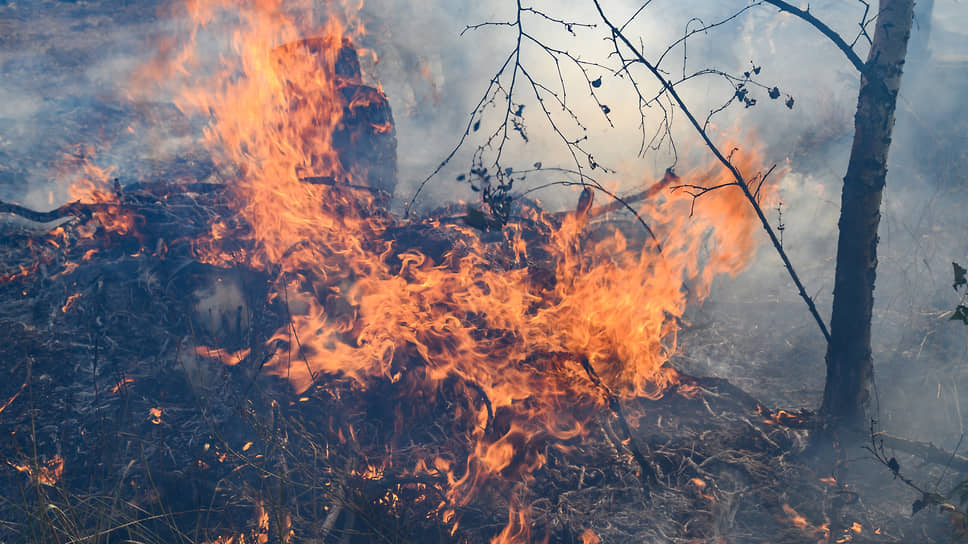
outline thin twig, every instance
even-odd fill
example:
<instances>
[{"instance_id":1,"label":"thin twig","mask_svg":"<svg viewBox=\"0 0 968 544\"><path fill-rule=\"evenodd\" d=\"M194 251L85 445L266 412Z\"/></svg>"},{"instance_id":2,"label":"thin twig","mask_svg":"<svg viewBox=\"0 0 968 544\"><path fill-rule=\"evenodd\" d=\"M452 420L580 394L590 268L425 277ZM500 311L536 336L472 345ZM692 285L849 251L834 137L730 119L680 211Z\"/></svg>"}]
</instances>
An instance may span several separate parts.
<instances>
[{"instance_id":1,"label":"thin twig","mask_svg":"<svg viewBox=\"0 0 968 544\"><path fill-rule=\"evenodd\" d=\"M842 37L828 26L810 13L809 8L806 10L802 10L782 0L763 0L766 2L778 8L780 11L789 13L798 17L813 26L830 40L843 52L854 67L861 73L866 73L867 69L866 65L860 58L850 45L846 43Z\"/></svg>"},{"instance_id":2,"label":"thin twig","mask_svg":"<svg viewBox=\"0 0 968 544\"><path fill-rule=\"evenodd\" d=\"M735 180L756 213L788 272L795 284L801 297L807 305L810 312L828 343L830 342L830 334L812 299L808 294L779 240L741 173L722 153L712 141L707 133L697 120L674 87L653 64L648 61L644 56L610 20L605 14L599 0L592 0L601 18L612 33L612 39L618 50L618 39L631 51L637 61L647 68L662 85L678 105L708 147L714 155L730 173Z\"/></svg>"}]
</instances>

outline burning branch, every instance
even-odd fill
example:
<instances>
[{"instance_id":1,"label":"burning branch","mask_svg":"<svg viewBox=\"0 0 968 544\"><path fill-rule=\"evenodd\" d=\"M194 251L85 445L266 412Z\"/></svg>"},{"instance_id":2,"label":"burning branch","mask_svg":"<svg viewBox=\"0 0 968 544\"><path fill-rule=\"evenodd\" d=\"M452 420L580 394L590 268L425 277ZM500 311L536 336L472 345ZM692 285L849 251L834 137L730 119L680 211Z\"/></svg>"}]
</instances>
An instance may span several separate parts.
<instances>
[{"instance_id":1,"label":"burning branch","mask_svg":"<svg viewBox=\"0 0 968 544\"><path fill-rule=\"evenodd\" d=\"M98 213L114 213L121 207L136 209L152 207L150 203L138 203L139 195L149 195L155 199L177 194L204 194L229 190L231 186L221 183L173 183L155 182L153 183L133 183L126 186L118 194L119 202L87 202L75 201L46 212L37 211L21 205L0 200L0 212L18 216L36 223L49 223L67 218L87 219ZM369 192L389 201L389 195L380 188L340 181L328 176L311 176L300 178L301 182L314 185L320 185Z\"/></svg>"},{"instance_id":2,"label":"burning branch","mask_svg":"<svg viewBox=\"0 0 968 544\"><path fill-rule=\"evenodd\" d=\"M592 210L589 215L592 218L611 213L631 208L630 204L636 202L649 200L655 197L663 190L667 188L673 183L678 182L680 178L674 173L672 169L667 169L662 179L652 185L644 191L630 195L621 198L615 197L615 201L611 203ZM651 233L651 229L649 229L651 234L655 239L655 235Z\"/></svg>"},{"instance_id":3,"label":"burning branch","mask_svg":"<svg viewBox=\"0 0 968 544\"><path fill-rule=\"evenodd\" d=\"M29 358L27 361L27 370L25 380L18 390L2 405L0 405L0 415L20 396L30 383L32 371L32 362Z\"/></svg>"}]
</instances>

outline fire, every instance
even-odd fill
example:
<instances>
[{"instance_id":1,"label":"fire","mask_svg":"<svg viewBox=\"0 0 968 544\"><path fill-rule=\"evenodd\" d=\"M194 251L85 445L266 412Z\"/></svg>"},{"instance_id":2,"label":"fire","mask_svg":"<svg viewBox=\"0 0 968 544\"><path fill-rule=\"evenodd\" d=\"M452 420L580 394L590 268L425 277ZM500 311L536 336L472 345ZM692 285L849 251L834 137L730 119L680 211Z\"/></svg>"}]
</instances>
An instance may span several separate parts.
<instances>
[{"instance_id":1,"label":"fire","mask_svg":"<svg viewBox=\"0 0 968 544\"><path fill-rule=\"evenodd\" d=\"M62 313L66 313L74 306L76 302L82 295L81 293L75 293L70 295L67 300L61 308ZM74 263L69 263L69 265L77 265Z\"/></svg>"},{"instance_id":2,"label":"fire","mask_svg":"<svg viewBox=\"0 0 968 544\"><path fill-rule=\"evenodd\" d=\"M799 529L805 529L810 526L810 525L806 518L800 514L790 506L784 503L783 508L784 513L788 516L787 521Z\"/></svg>"},{"instance_id":3,"label":"fire","mask_svg":"<svg viewBox=\"0 0 968 544\"><path fill-rule=\"evenodd\" d=\"M8 461L8 464L18 471L27 474L33 481L46 486L55 486L62 477L64 468L64 459L59 454L41 464L18 464Z\"/></svg>"},{"instance_id":4,"label":"fire","mask_svg":"<svg viewBox=\"0 0 968 544\"><path fill-rule=\"evenodd\" d=\"M707 486L707 483L703 480L699 478L693 478L688 481L696 488L696 490L698 495L702 498L711 502L715 502L716 500L714 496L710 494L704 493Z\"/></svg>"},{"instance_id":5,"label":"fire","mask_svg":"<svg viewBox=\"0 0 968 544\"><path fill-rule=\"evenodd\" d=\"M348 376L364 387L380 378L431 389L453 377L479 388L503 424L482 409L466 461L429 460L416 469L444 474L450 485L443 517L457 524L452 507L470 504L486 482L503 481L510 496L508 524L493 542L529 542L532 530L529 505L518 503L512 481L526 485L546 462L544 446L587 436L589 416L607 407L606 389L621 398L660 397L679 380L668 364L687 301L705 299L716 275L739 273L749 262L757 246L755 217L738 189L729 186L694 201L683 193L659 191L639 210L661 236L661 244L634 242L617 230L595 242L584 236L588 217L568 216L560 225L536 211L531 218L550 233L542 248L529 247L516 227L505 228L503 241L485 243L470 227L435 225L451 246L436 258L392 239L387 230L403 223L376 206L384 175L344 160L346 141L364 146L394 131L388 119L377 118L356 133L361 111L387 100L380 89L364 86L353 44L362 30L356 6L341 13L325 13L321 26L308 5L284 6L280 0L186 2L193 25L186 36L167 45L164 57L140 74L173 92L182 111L211 119L204 138L234 196L233 204L245 227L216 221L207 240L197 243L198 260L215 264L234 264L221 242L235 238L250 243L242 258L247 266L271 272L276 279L270 298L287 306L292 319L269 340L277 349L266 370L287 379L298 396L326 376ZM730 181L721 166L684 174L691 184L714 186ZM525 259L534 248L548 254L554 270L544 279ZM735 154L733 163L744 172L753 172L760 162L754 154ZM248 354L198 348L230 365ZM381 478L383 467L370 464L364 477ZM582 541L598 541L588 531ZM220 53L206 55L214 44ZM231 32L216 31L229 23Z\"/></svg>"},{"instance_id":6,"label":"fire","mask_svg":"<svg viewBox=\"0 0 968 544\"><path fill-rule=\"evenodd\" d=\"M244 360L250 353L251 349L245 349L234 352L229 352L220 348L213 348L206 346L197 346L194 350L196 354L206 357L217 359L227 366L233 366Z\"/></svg>"},{"instance_id":7,"label":"fire","mask_svg":"<svg viewBox=\"0 0 968 544\"><path fill-rule=\"evenodd\" d=\"M246 533L228 536L221 536L209 541L204 541L204 544L265 544L269 541L270 527L270 518L269 513L264 504L260 502L255 506L255 513L256 527ZM282 540L288 542L291 535L285 533Z\"/></svg>"},{"instance_id":8,"label":"fire","mask_svg":"<svg viewBox=\"0 0 968 544\"><path fill-rule=\"evenodd\" d=\"M92 220L75 230L83 238L93 238L100 232L115 233L122 236L138 234L138 226L143 223L143 219L131 210L126 208L121 200L120 187L115 177L116 171L115 167L99 167L92 162L95 151L91 148L83 148L65 154L56 166L58 180L70 184L69 195L74 200L94 204L101 204L99 208L94 208Z\"/></svg>"},{"instance_id":9,"label":"fire","mask_svg":"<svg viewBox=\"0 0 968 544\"><path fill-rule=\"evenodd\" d=\"M135 382L134 378L128 377L124 377L116 383L111 389L111 394L117 394L125 389Z\"/></svg>"},{"instance_id":10,"label":"fire","mask_svg":"<svg viewBox=\"0 0 968 544\"><path fill-rule=\"evenodd\" d=\"M831 529L829 520L824 522L823 524L815 525L789 505L785 503L782 507L785 517L777 517L782 522L788 523L801 530L806 534L818 539L816 544L829 544L831 541ZM843 530L842 535L833 541L839 544L853 541L854 535L862 533L862 526L855 521L851 526Z\"/></svg>"},{"instance_id":11,"label":"fire","mask_svg":"<svg viewBox=\"0 0 968 544\"><path fill-rule=\"evenodd\" d=\"M497 536L490 541L491 544L509 544L525 542L532 542L530 515L530 509L526 506L515 505L512 500L512 504L509 510L507 525Z\"/></svg>"},{"instance_id":12,"label":"fire","mask_svg":"<svg viewBox=\"0 0 968 544\"><path fill-rule=\"evenodd\" d=\"M758 404L755 411L764 416L763 422L772 425L782 425L790 427L803 427L809 420L810 414L808 410L802 409L796 413L790 412L786 410L780 409L772 411ZM820 481L826 481L824 478Z\"/></svg>"}]
</instances>

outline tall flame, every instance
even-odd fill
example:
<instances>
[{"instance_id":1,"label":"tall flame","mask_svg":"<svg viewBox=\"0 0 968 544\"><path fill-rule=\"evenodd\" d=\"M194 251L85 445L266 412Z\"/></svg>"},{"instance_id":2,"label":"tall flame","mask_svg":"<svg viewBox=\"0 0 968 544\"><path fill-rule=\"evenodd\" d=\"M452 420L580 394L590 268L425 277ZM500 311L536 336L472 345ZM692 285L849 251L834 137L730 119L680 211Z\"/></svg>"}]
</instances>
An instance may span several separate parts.
<instances>
[{"instance_id":1,"label":"tall flame","mask_svg":"<svg viewBox=\"0 0 968 544\"><path fill-rule=\"evenodd\" d=\"M425 464L448 474L452 507L470 503L486 481L526 482L546 462L542 444L586 436L591 413L606 407L606 396L583 366L586 361L611 391L621 397L659 397L678 380L667 364L688 298L704 299L716 274L741 272L755 251L755 217L736 187L711 192L694 208L689 195L667 192L643 205L641 212L663 236L662 247L632 243L618 230L596 242L583 235L583 218L569 215L540 248L524 241L520 228L506 227L501 251L495 251L466 226L435 225L453 245L439 258L395 246L386 229L401 222L374 208L366 193L348 187L368 183L358 164L342 164L332 136L345 128L345 113L366 95L347 97L347 90L361 84L357 71L344 69L350 45L362 30L356 5L339 13L314 14L309 6L274 0L190 0L185 7L192 24L188 34L168 44L163 60L148 66L142 74L176 90L176 104L185 111L211 119L204 138L236 197L237 212L248 227L242 231L218 222L210 235L215 242L230 236L247 238L250 251L240 256L247 265L273 272L279 278L272 296L287 303L292 321L271 338L278 349L267 370L288 380L299 394L325 375L351 376L364 387L375 378L397 381L409 371L423 376L413 382L429 389L455 377L481 388L495 413L508 419L498 430L487 426L487 413L472 434L469 458L458 463L436 459ZM508 525L495 542L521 542L531 539L527 505L512 504ZM721 169L712 168L683 176L696 185L720 185ZM527 252L539 249L553 268L546 279L527 263ZM757 157L737 153L733 160L742 171L755 169ZM300 180L308 175L332 180L333 185L312 185ZM224 263L225 253L215 250L200 257ZM536 212L533 221L548 221Z\"/></svg>"}]
</instances>

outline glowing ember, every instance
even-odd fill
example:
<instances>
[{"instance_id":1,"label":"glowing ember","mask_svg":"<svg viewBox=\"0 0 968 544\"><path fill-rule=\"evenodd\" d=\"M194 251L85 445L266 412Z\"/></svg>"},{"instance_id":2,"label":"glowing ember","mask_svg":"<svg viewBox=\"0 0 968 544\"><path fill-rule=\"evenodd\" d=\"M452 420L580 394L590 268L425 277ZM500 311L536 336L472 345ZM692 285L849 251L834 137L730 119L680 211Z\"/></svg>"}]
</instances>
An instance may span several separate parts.
<instances>
[{"instance_id":1,"label":"glowing ember","mask_svg":"<svg viewBox=\"0 0 968 544\"><path fill-rule=\"evenodd\" d=\"M64 460L59 454L41 464L16 464L8 461L8 464L20 472L27 474L31 480L43 485L50 486L55 486L63 475L64 465Z\"/></svg>"},{"instance_id":2,"label":"glowing ember","mask_svg":"<svg viewBox=\"0 0 968 544\"><path fill-rule=\"evenodd\" d=\"M802 529L806 529L809 525L807 519L801 515L795 510L787 504L783 504L783 511L788 517L787 521L796 527Z\"/></svg>"},{"instance_id":3,"label":"glowing ember","mask_svg":"<svg viewBox=\"0 0 968 544\"><path fill-rule=\"evenodd\" d=\"M814 525L804 516L799 513L788 504L784 504L782 508L785 516L777 519L782 522L787 523L801 530L807 534L819 538L818 544L825 544L829 542L831 533L829 521L819 525ZM838 540L838 542L846 542L853 538L849 528L846 536L847 540Z\"/></svg>"},{"instance_id":4,"label":"glowing ember","mask_svg":"<svg viewBox=\"0 0 968 544\"><path fill-rule=\"evenodd\" d=\"M117 394L122 391L129 386L134 383L134 379L129 377L125 377L120 380L112 387L111 392L113 394Z\"/></svg>"},{"instance_id":5,"label":"glowing ember","mask_svg":"<svg viewBox=\"0 0 968 544\"><path fill-rule=\"evenodd\" d=\"M79 292L74 294L70 295L65 303L60 310L64 313L67 313L74 305L78 299L82 296Z\"/></svg>"}]
</instances>

